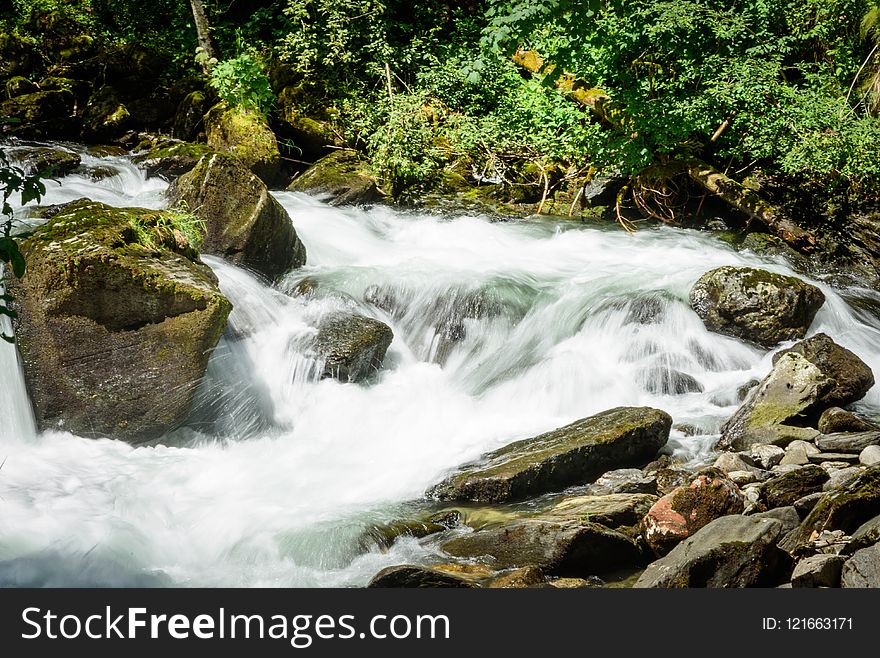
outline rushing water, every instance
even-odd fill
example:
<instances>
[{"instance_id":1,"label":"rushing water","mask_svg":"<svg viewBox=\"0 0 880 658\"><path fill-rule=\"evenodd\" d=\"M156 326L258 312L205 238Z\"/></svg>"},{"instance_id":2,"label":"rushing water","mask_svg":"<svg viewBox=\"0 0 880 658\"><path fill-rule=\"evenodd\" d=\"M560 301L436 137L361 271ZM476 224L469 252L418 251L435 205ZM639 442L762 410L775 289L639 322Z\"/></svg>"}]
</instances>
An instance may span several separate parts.
<instances>
[{"instance_id":1,"label":"rushing water","mask_svg":"<svg viewBox=\"0 0 880 658\"><path fill-rule=\"evenodd\" d=\"M14 348L0 345L0 462L0 585L357 586L387 565L429 560L436 549L407 539L386 553L360 550L358 540L368 523L395 519L404 505L461 463L507 443L618 405L651 405L668 411L678 424L694 425L701 433L690 438L675 430L668 448L694 462L709 458L719 425L735 410L737 387L769 371L771 354L706 330L687 304L688 289L703 272L725 264L752 264L787 273L787 264L738 252L700 232L661 228L630 234L573 223L529 220L498 223L471 216L441 218L386 209L336 209L301 194L278 193L308 251L309 264L271 288L244 271L207 256L234 308L226 334L215 351L189 424L159 445L135 448L112 440L91 440L53 432L36 435ZM321 317L340 308L370 315L392 326L395 337L381 371L362 385L319 379L305 348ZM49 186L45 203L58 203L84 196L115 205L161 206L164 182L150 179L121 157L86 160L88 166L114 167L119 173L99 181L77 173ZM810 332L824 331L880 371L880 319L850 307L837 292L819 283L828 297ZM671 368L687 373L701 384L704 392L666 394ZM880 386L859 405L869 414L880 411ZM298 294L306 277L312 292ZM850 291L876 300L875 292Z\"/></svg>"}]
</instances>

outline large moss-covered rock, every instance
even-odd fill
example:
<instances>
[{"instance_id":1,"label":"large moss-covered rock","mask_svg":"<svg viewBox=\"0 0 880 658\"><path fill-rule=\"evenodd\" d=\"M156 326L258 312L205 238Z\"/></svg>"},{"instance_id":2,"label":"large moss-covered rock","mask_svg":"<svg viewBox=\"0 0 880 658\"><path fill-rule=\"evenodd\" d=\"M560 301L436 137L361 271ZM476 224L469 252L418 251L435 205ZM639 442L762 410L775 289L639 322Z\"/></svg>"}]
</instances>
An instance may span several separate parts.
<instances>
[{"instance_id":1,"label":"large moss-covered rock","mask_svg":"<svg viewBox=\"0 0 880 658\"><path fill-rule=\"evenodd\" d=\"M74 99L72 94L66 91L51 90L32 93L19 96L0 103L0 126L5 133L16 136L32 138L61 138L71 136L74 129L73 110ZM15 122L3 123L7 119L14 119Z\"/></svg>"},{"instance_id":2,"label":"large moss-covered rock","mask_svg":"<svg viewBox=\"0 0 880 658\"><path fill-rule=\"evenodd\" d=\"M643 531L646 542L658 556L669 552L676 544L690 536L712 521L723 516L741 513L744 509L744 496L738 487L720 471L711 470L699 475L685 486L678 487L658 500L645 515L643 522Z\"/></svg>"},{"instance_id":3,"label":"large moss-covered rock","mask_svg":"<svg viewBox=\"0 0 880 658\"><path fill-rule=\"evenodd\" d=\"M291 141L299 154L300 159L312 162L328 154L331 149L344 146L344 142L333 128L326 111L318 110L316 105L310 101L308 92L298 86L287 86L278 95L278 116L279 132Z\"/></svg>"},{"instance_id":4,"label":"large moss-covered rock","mask_svg":"<svg viewBox=\"0 0 880 658\"><path fill-rule=\"evenodd\" d=\"M8 80L5 85L6 97L11 99L27 94L34 93L40 90L39 86L27 78L21 76L17 76Z\"/></svg>"},{"instance_id":5,"label":"large moss-covered rock","mask_svg":"<svg viewBox=\"0 0 880 658\"><path fill-rule=\"evenodd\" d=\"M214 153L212 149L204 144L172 141L162 141L152 148L138 155L133 158L134 163L144 167L150 176L157 176L169 181L172 181L193 169L204 156Z\"/></svg>"},{"instance_id":6,"label":"large moss-covered rock","mask_svg":"<svg viewBox=\"0 0 880 658\"><path fill-rule=\"evenodd\" d=\"M340 150L323 157L293 181L287 190L329 196L331 205L348 205L367 204L381 201L383 196L379 190L375 180L368 172L368 165L353 151Z\"/></svg>"},{"instance_id":7,"label":"large moss-covered rock","mask_svg":"<svg viewBox=\"0 0 880 658\"><path fill-rule=\"evenodd\" d=\"M785 578L790 567L790 558L776 546L784 532L784 524L777 519L732 515L716 519L682 542L663 558L650 564L633 586L637 588L675 588L698 587L736 588L776 585Z\"/></svg>"},{"instance_id":8,"label":"large moss-covered rock","mask_svg":"<svg viewBox=\"0 0 880 658\"><path fill-rule=\"evenodd\" d=\"M534 566L541 568L545 573L569 576L596 575L618 567L638 564L641 560L641 553L632 538L622 533L592 522L558 521L538 518L532 519L526 518L461 536L442 544L442 551L457 558L479 559L498 569Z\"/></svg>"},{"instance_id":9,"label":"large moss-covered rock","mask_svg":"<svg viewBox=\"0 0 880 658\"><path fill-rule=\"evenodd\" d=\"M773 508L789 506L805 496L821 491L823 486L828 481L829 476L826 470L816 465L807 465L779 475L765 482L761 488L761 494L768 507Z\"/></svg>"},{"instance_id":10,"label":"large moss-covered rock","mask_svg":"<svg viewBox=\"0 0 880 658\"><path fill-rule=\"evenodd\" d=\"M8 32L0 31L0 80L29 73L37 59L34 46L18 36Z\"/></svg>"},{"instance_id":11,"label":"large moss-covered rock","mask_svg":"<svg viewBox=\"0 0 880 658\"><path fill-rule=\"evenodd\" d=\"M205 221L207 233L202 249L204 253L216 254L233 263L250 268L273 280L291 269L305 265L306 251L296 232L286 211L270 193L264 183L236 158L226 154L214 153L203 157L191 171L178 178L168 191L172 204L185 207Z\"/></svg>"},{"instance_id":12,"label":"large moss-covered rock","mask_svg":"<svg viewBox=\"0 0 880 658\"><path fill-rule=\"evenodd\" d=\"M213 107L205 116L205 131L208 145L214 150L233 154L249 169L267 185L274 186L280 182L281 174L281 159L276 137L267 124L265 118L257 112L238 107L230 107L224 101Z\"/></svg>"},{"instance_id":13,"label":"large moss-covered rock","mask_svg":"<svg viewBox=\"0 0 880 658\"><path fill-rule=\"evenodd\" d=\"M390 327L375 319L355 314L341 312L328 315L320 324L314 344L314 350L323 364L321 376L334 378L349 382L360 382L380 368L386 352L393 339L393 333Z\"/></svg>"},{"instance_id":14,"label":"large moss-covered rock","mask_svg":"<svg viewBox=\"0 0 880 658\"><path fill-rule=\"evenodd\" d=\"M838 407L831 407L823 412L818 423L818 430L823 434L827 434L880 431L880 426L865 419L851 412Z\"/></svg>"},{"instance_id":15,"label":"large moss-covered rock","mask_svg":"<svg viewBox=\"0 0 880 658\"><path fill-rule=\"evenodd\" d=\"M27 175L51 172L52 177L61 177L70 173L80 165L81 159L79 155L65 148L58 146L21 146L6 149L10 160L23 169Z\"/></svg>"},{"instance_id":16,"label":"large moss-covered rock","mask_svg":"<svg viewBox=\"0 0 880 658\"><path fill-rule=\"evenodd\" d=\"M219 292L217 279L164 212L133 208L118 209L84 199L55 209L51 218L23 244L29 267L22 279L10 281L17 311L16 332L37 420L40 428L66 430L85 437L111 437L135 443L158 438L186 420L198 384L206 370L208 358L224 330L231 305Z\"/></svg>"},{"instance_id":17,"label":"large moss-covered rock","mask_svg":"<svg viewBox=\"0 0 880 658\"><path fill-rule=\"evenodd\" d=\"M83 115L83 122L82 137L88 141L108 141L123 134L129 125L131 118L130 112L123 103L116 91L111 87L106 85L94 91L86 106Z\"/></svg>"},{"instance_id":18,"label":"large moss-covered rock","mask_svg":"<svg viewBox=\"0 0 880 658\"><path fill-rule=\"evenodd\" d=\"M873 375L869 367L850 351L837 345L825 334L819 334L775 356L773 369L761 383L750 391L743 403L735 413L723 426L719 446L745 450L755 443L772 443L783 447L794 440L813 440L819 432L804 426L815 424L826 408L854 402L862 397L873 384Z\"/></svg>"},{"instance_id":19,"label":"large moss-covered rock","mask_svg":"<svg viewBox=\"0 0 880 658\"><path fill-rule=\"evenodd\" d=\"M434 488L431 494L442 499L456 499L483 502L499 502L522 499L590 482L603 473L612 469L644 465L653 458L668 439L672 421L670 416L662 411L649 408L616 408L575 422L569 425L536 437L512 443L487 455L479 462L469 465Z\"/></svg>"},{"instance_id":20,"label":"large moss-covered rock","mask_svg":"<svg viewBox=\"0 0 880 658\"><path fill-rule=\"evenodd\" d=\"M839 487L828 492L819 500L797 530L788 535L781 546L794 555L816 534L826 531L840 530L848 534L856 530L864 523L880 513L880 465L868 468Z\"/></svg>"},{"instance_id":21,"label":"large moss-covered rock","mask_svg":"<svg viewBox=\"0 0 880 658\"><path fill-rule=\"evenodd\" d=\"M711 331L744 339L765 347L772 347L783 341L803 338L817 312L824 302L824 296L821 290L796 278L752 268L741 268L726 266L707 272L696 283L690 293L691 306Z\"/></svg>"}]
</instances>

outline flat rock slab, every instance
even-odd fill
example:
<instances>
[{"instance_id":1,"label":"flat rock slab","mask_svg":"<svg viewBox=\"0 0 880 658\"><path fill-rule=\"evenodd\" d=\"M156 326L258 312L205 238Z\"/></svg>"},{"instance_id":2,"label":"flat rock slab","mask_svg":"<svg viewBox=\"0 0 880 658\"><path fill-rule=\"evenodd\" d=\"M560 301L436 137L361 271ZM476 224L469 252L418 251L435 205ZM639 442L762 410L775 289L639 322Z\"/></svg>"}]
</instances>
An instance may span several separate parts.
<instances>
[{"instance_id":1,"label":"flat rock slab","mask_svg":"<svg viewBox=\"0 0 880 658\"><path fill-rule=\"evenodd\" d=\"M827 434L822 434L816 438L815 443L820 450L825 452L848 453L859 453L865 448L872 445L880 445L880 431L868 431L864 432L851 432Z\"/></svg>"},{"instance_id":2,"label":"flat rock slab","mask_svg":"<svg viewBox=\"0 0 880 658\"><path fill-rule=\"evenodd\" d=\"M858 453L843 453L821 452L809 456L810 462L818 464L826 462L840 462L850 464L858 463L859 459Z\"/></svg>"},{"instance_id":3,"label":"flat rock slab","mask_svg":"<svg viewBox=\"0 0 880 658\"><path fill-rule=\"evenodd\" d=\"M783 524L775 519L732 515L716 519L682 542L663 558L650 564L633 587L641 588L729 587L736 588L775 585L788 566L788 557L775 546L785 530Z\"/></svg>"},{"instance_id":4,"label":"flat rock slab","mask_svg":"<svg viewBox=\"0 0 880 658\"><path fill-rule=\"evenodd\" d=\"M429 494L444 500L466 500L491 503L518 500L565 489L570 486L588 484L608 470L642 465L652 459L668 439L672 421L669 415L657 409L621 407L606 411L533 438L515 442L487 455L480 462L469 465L431 490Z\"/></svg>"},{"instance_id":5,"label":"flat rock slab","mask_svg":"<svg viewBox=\"0 0 880 658\"><path fill-rule=\"evenodd\" d=\"M578 496L565 498L544 514L540 518L566 519L597 523L612 528L637 525L656 501L658 497L648 494L613 494L604 496Z\"/></svg>"}]
</instances>

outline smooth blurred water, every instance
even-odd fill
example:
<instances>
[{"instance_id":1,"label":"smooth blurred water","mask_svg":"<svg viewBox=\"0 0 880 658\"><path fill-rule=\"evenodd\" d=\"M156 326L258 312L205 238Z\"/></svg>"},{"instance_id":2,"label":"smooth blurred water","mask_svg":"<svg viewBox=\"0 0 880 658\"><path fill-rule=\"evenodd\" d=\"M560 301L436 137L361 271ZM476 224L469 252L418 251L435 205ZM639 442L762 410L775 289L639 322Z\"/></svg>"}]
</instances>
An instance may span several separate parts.
<instances>
[{"instance_id":1,"label":"smooth blurred water","mask_svg":"<svg viewBox=\"0 0 880 658\"><path fill-rule=\"evenodd\" d=\"M264 586L360 586L385 565L429 560L431 548L403 540L388 553L362 552L357 540L368 523L388 520L459 464L495 448L617 405L651 405L700 430L694 438L674 430L669 449L694 462L708 458L720 424L737 408L736 388L769 372L771 353L707 331L686 302L691 285L705 271L722 265L751 264L790 273L787 264L737 251L703 233L667 228L643 230L634 235L570 222L528 220L499 223L478 217L444 218L387 209L333 208L303 194L277 193L307 248L310 263L270 288L252 275L212 257L206 257L235 308L203 382L190 425L167 438L164 445L136 448L111 440L90 440L57 433L34 434L14 349L0 345L0 418L15 417L0 433L0 584L124 584ZM359 312L389 323L396 334L381 371L362 385L317 379L320 369L307 347L322 316L340 310ZM47 202L54 203L85 196L111 204L161 206L164 182L146 178L123 157L100 161L119 168L119 175L98 182L72 175L48 191ZM819 283L828 298L809 333L824 331L880 371L880 319L852 308L832 289ZM694 377L704 391L675 395L662 393L672 368ZM874 415L880 408L877 386L860 405ZM849 291L877 302L876 292ZM307 278L311 293L297 294Z\"/></svg>"}]
</instances>

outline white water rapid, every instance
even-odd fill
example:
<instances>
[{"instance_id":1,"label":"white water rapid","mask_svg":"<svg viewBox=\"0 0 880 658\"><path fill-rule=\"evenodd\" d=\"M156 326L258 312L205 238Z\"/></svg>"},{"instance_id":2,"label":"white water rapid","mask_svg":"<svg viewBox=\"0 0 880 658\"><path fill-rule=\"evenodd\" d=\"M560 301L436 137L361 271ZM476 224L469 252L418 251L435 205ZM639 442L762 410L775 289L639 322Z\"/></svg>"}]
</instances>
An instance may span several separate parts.
<instances>
[{"instance_id":1,"label":"white water rapid","mask_svg":"<svg viewBox=\"0 0 880 658\"><path fill-rule=\"evenodd\" d=\"M271 289L246 272L207 256L234 308L228 330L214 354L191 423L160 445L134 448L122 442L35 431L14 346L0 345L0 585L361 586L386 565L426 561L433 549L412 540L399 541L389 553L361 550L358 540L367 524L397 519L407 504L461 463L503 445L618 405L653 405L701 431L691 438L675 430L668 448L692 460L708 459L719 425L737 408L736 388L769 372L771 353L707 331L686 303L690 287L703 272L725 264L750 264L789 273L787 263L737 251L704 233L670 228L644 229L633 235L570 221L492 222L480 217L438 217L386 209L333 208L301 194L277 193L308 250L308 264ZM354 309L390 324L395 336L381 371L363 385L316 379L314 365L300 351L321 315L340 308ZM145 178L126 158L84 158L84 165L116 168L117 175L97 181L77 173L49 186L44 203L58 203L84 196L118 206L162 206L163 181ZM825 332L856 353L880 374L880 319L851 307L834 289L817 282L828 297L809 333ZM705 390L677 395L663 393L669 367L690 374ZM873 416L880 412L880 387L875 387L859 407ZM307 295L294 295L297 284L308 276L314 291ZM859 289L846 293L879 301L878 294Z\"/></svg>"}]
</instances>

